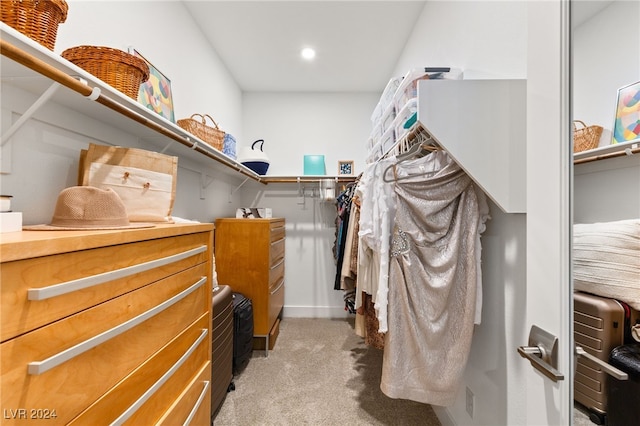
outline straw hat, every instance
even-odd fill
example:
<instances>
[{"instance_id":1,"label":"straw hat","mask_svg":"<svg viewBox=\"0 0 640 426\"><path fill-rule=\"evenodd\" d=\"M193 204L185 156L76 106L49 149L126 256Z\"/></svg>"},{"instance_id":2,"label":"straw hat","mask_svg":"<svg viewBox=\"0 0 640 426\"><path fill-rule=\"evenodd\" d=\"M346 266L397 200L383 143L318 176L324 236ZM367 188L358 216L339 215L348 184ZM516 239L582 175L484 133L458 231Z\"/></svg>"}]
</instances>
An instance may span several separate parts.
<instances>
[{"instance_id":1,"label":"straw hat","mask_svg":"<svg viewBox=\"0 0 640 426\"><path fill-rule=\"evenodd\" d=\"M51 223L23 227L24 230L105 230L143 228L155 226L149 223L137 223L131 224L128 219L125 205L115 191L111 189L104 189L88 186L74 186L62 190L58 197Z\"/></svg>"}]
</instances>

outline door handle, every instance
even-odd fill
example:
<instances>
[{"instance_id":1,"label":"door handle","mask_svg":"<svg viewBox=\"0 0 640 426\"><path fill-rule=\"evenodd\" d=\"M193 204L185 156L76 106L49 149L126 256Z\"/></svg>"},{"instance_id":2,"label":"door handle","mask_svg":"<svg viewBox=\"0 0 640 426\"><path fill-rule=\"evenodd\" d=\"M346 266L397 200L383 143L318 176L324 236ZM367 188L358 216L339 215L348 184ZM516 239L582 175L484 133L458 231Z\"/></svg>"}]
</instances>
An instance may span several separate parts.
<instances>
[{"instance_id":1,"label":"door handle","mask_svg":"<svg viewBox=\"0 0 640 426\"><path fill-rule=\"evenodd\" d=\"M602 370L602 371L614 377L619 380L628 380L628 374L605 362L587 352L580 346L575 346L575 352L578 357L583 357L588 359L599 366Z\"/></svg>"},{"instance_id":2,"label":"door handle","mask_svg":"<svg viewBox=\"0 0 640 426\"><path fill-rule=\"evenodd\" d=\"M524 358L529 360L533 367L555 382L564 380L564 375L557 370L557 337L534 325L530 329L528 346L522 346L518 347L518 353Z\"/></svg>"}]
</instances>

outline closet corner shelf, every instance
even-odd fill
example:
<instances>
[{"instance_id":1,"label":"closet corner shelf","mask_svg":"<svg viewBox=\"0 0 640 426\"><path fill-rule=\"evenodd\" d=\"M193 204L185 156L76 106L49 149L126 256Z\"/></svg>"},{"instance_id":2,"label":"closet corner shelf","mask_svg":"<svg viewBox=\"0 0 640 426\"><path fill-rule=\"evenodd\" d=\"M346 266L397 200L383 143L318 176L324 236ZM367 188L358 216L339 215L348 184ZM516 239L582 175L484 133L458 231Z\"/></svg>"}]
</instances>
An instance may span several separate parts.
<instances>
[{"instance_id":1,"label":"closet corner shelf","mask_svg":"<svg viewBox=\"0 0 640 426\"><path fill-rule=\"evenodd\" d=\"M500 79L498 80L423 80L418 83L418 120L433 139L447 152L487 195L494 202L506 213L526 213L526 137L522 137L526 130L526 79Z\"/></svg>"},{"instance_id":2,"label":"closet corner shelf","mask_svg":"<svg viewBox=\"0 0 640 426\"><path fill-rule=\"evenodd\" d=\"M583 164L596 161L628 155L640 154L640 141L631 141L627 142L607 145L590 150L580 152L573 155L574 161L574 165Z\"/></svg>"},{"instance_id":3,"label":"closet corner shelf","mask_svg":"<svg viewBox=\"0 0 640 426\"><path fill-rule=\"evenodd\" d=\"M176 142L183 148L176 148L177 155L188 158L205 165L219 165L215 170L231 174L240 174L264 184L263 178L252 170L216 150L210 145L113 88L99 79L5 24L0 21L0 43L2 82L41 96L28 111L35 111L39 105L50 100L77 112L126 131L144 140L158 145L163 152ZM54 87L56 83L69 90L58 90ZM3 140L7 133L3 131Z\"/></svg>"}]
</instances>

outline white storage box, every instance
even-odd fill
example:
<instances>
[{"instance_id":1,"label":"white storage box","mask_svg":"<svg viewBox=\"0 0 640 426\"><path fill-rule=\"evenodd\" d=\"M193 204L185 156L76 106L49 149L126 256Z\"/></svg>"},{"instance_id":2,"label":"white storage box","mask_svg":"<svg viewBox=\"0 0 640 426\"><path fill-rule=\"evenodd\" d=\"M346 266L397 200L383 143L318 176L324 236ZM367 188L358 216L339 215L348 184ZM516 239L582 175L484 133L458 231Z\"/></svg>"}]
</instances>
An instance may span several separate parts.
<instances>
[{"instance_id":1,"label":"white storage box","mask_svg":"<svg viewBox=\"0 0 640 426\"><path fill-rule=\"evenodd\" d=\"M407 102L400 111L394 121L394 127L396 139L398 141L402 139L408 132L410 128L405 128L405 124L417 111L417 99L413 98Z\"/></svg>"},{"instance_id":2,"label":"white storage box","mask_svg":"<svg viewBox=\"0 0 640 426\"><path fill-rule=\"evenodd\" d=\"M272 218L272 208L238 208L236 211L236 218L247 218L251 219L256 218Z\"/></svg>"},{"instance_id":3,"label":"white storage box","mask_svg":"<svg viewBox=\"0 0 640 426\"><path fill-rule=\"evenodd\" d=\"M417 84L419 80L432 79L442 79L459 80L463 78L463 71L457 68L443 67L427 67L423 68L413 69L408 71L398 88L394 96L394 103L398 112L410 100L417 97Z\"/></svg>"},{"instance_id":4,"label":"white storage box","mask_svg":"<svg viewBox=\"0 0 640 426\"><path fill-rule=\"evenodd\" d=\"M384 155L388 152L393 148L396 141L394 126L390 126L383 136L381 140L381 145L382 155Z\"/></svg>"},{"instance_id":5,"label":"white storage box","mask_svg":"<svg viewBox=\"0 0 640 426\"><path fill-rule=\"evenodd\" d=\"M393 123L395 119L396 115L396 109L394 104L390 104L384 112L381 121L381 131L383 136L389 129L393 127Z\"/></svg>"},{"instance_id":6,"label":"white storage box","mask_svg":"<svg viewBox=\"0 0 640 426\"><path fill-rule=\"evenodd\" d=\"M22 231L22 212L0 212L0 231L1 233Z\"/></svg>"}]
</instances>

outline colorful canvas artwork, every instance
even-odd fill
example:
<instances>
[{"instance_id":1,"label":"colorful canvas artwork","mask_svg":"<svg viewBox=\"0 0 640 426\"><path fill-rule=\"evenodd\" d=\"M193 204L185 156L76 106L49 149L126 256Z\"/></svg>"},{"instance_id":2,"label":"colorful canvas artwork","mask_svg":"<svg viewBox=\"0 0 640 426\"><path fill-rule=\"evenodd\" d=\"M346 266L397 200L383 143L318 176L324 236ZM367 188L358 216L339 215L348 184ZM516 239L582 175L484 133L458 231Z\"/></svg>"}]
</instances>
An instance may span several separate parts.
<instances>
[{"instance_id":1,"label":"colorful canvas artwork","mask_svg":"<svg viewBox=\"0 0 640 426\"><path fill-rule=\"evenodd\" d=\"M612 143L619 143L636 141L640 141L640 81L618 89L618 93Z\"/></svg>"},{"instance_id":2,"label":"colorful canvas artwork","mask_svg":"<svg viewBox=\"0 0 640 426\"><path fill-rule=\"evenodd\" d=\"M164 75L135 49L131 48L129 53L133 54L145 61L149 67L150 73L149 78L145 83L141 84L138 95L138 102L144 105L151 110L170 121L175 122L172 97L171 84L170 80Z\"/></svg>"}]
</instances>

